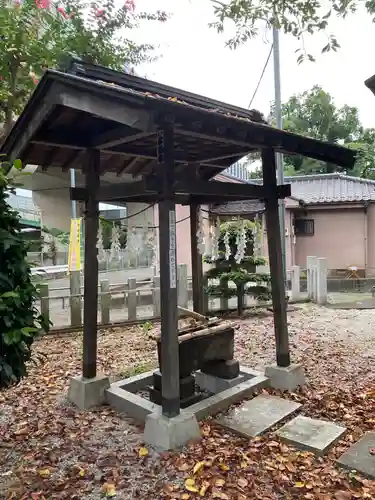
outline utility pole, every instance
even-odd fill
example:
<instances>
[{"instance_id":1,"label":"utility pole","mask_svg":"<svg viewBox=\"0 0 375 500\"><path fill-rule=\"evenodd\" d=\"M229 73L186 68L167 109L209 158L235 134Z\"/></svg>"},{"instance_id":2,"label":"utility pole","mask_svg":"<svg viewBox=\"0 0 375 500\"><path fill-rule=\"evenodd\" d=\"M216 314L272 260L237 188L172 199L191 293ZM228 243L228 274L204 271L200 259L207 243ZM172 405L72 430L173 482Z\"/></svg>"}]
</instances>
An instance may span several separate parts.
<instances>
[{"instance_id":1,"label":"utility pole","mask_svg":"<svg viewBox=\"0 0 375 500\"><path fill-rule=\"evenodd\" d=\"M280 70L280 58L279 35L279 30L275 27L273 27L273 51L274 73L275 103L276 127L282 129L281 97ZM279 199L279 214L282 249L282 255L284 280L286 280L286 242L285 219L285 208L284 199ZM281 153L276 153L277 181L279 185L284 184L283 158Z\"/></svg>"}]
</instances>

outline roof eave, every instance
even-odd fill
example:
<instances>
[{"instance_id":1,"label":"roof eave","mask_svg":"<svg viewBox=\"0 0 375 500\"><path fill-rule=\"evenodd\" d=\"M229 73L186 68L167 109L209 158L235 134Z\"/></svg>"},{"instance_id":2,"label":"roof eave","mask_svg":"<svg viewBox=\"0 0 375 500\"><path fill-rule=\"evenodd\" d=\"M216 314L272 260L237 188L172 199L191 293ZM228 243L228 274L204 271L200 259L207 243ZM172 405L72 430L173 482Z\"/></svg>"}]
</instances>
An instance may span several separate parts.
<instances>
[{"instance_id":1,"label":"roof eave","mask_svg":"<svg viewBox=\"0 0 375 500\"><path fill-rule=\"evenodd\" d=\"M375 96L375 75L371 76L373 77L368 78L365 82L366 87L370 89Z\"/></svg>"},{"instance_id":2,"label":"roof eave","mask_svg":"<svg viewBox=\"0 0 375 500\"><path fill-rule=\"evenodd\" d=\"M286 152L290 154L299 154L326 161L330 161L344 167L350 168L355 164L356 153L341 146L324 143L319 141L276 129L267 125L245 120L240 122L236 117L213 113L208 110L187 106L177 102L159 99L138 93L127 92L123 89L109 85L101 86L99 82L85 80L84 78L51 70L45 73L11 132L5 140L0 152L12 156L15 146L39 111L44 99L47 95L49 85L56 80L65 85L75 88L79 87L83 91L88 91L88 87L99 94L103 95L103 99L112 97L128 101L134 101L136 105L148 102L149 109L154 112L167 109L178 114L186 114L188 124L192 113L204 122L222 124L229 129L236 126L240 125L244 130L254 141L254 147L257 139L261 140L261 147L272 147L281 152ZM220 133L211 135L221 140ZM192 133L187 124L186 133ZM251 149L251 144L247 139L246 144ZM228 143L235 141L231 137Z\"/></svg>"},{"instance_id":3,"label":"roof eave","mask_svg":"<svg viewBox=\"0 0 375 500\"><path fill-rule=\"evenodd\" d=\"M14 145L23 133L28 124L33 116L35 111L42 102L45 97L52 82L47 71L39 82L25 106L22 112L14 123L12 128L5 138L0 148L0 153L7 156L12 150Z\"/></svg>"}]
</instances>

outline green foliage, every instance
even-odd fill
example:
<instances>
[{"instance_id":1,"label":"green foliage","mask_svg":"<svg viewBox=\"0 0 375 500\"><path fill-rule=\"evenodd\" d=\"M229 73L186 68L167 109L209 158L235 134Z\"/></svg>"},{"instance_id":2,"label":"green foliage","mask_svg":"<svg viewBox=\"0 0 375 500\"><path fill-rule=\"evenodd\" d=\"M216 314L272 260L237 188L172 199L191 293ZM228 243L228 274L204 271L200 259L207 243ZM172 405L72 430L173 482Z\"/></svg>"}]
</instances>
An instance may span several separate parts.
<instances>
[{"instance_id":1,"label":"green foliage","mask_svg":"<svg viewBox=\"0 0 375 500\"><path fill-rule=\"evenodd\" d=\"M324 141L343 145L358 150L356 165L352 171L346 172L352 175L370 178L375 178L375 129L365 129L360 122L358 108L345 105L341 107L336 106L333 97L319 86L315 85L312 89L297 95L292 96L282 107L283 128L289 131ZM292 156L284 155L284 174L289 176L339 172L343 170L336 165L319 161L296 155ZM275 116L274 107L271 108L270 122L275 122ZM252 172L251 177L261 177L261 170Z\"/></svg>"},{"instance_id":2,"label":"green foliage","mask_svg":"<svg viewBox=\"0 0 375 500\"><path fill-rule=\"evenodd\" d=\"M297 59L300 64L306 60L315 61L314 56L306 51L305 33L311 35L321 32L326 35L326 44L322 47L321 52L337 51L340 46L335 36L327 32L331 19L336 17L343 18L357 11L362 5L372 17L375 13L375 0L364 2L357 0L328 0L322 9L322 2L318 0L285 0L281 1L269 0L230 0L226 1L210 0L214 5L214 13L216 20L210 26L216 29L219 33L223 33L227 20L235 26L235 35L227 41L227 45L233 49L264 32L264 28L269 28L273 26L294 37L302 43L297 53Z\"/></svg>"},{"instance_id":3,"label":"green foliage","mask_svg":"<svg viewBox=\"0 0 375 500\"><path fill-rule=\"evenodd\" d=\"M168 18L164 12L158 11L153 13L137 12L133 0L126 0L119 9L114 0L105 0L101 3L76 0L63 0L57 5L47 0L25 0L21 3L11 0L0 0L0 121L5 123L5 133L8 133L15 115L20 113L25 103L45 69L55 67L68 52L94 63L98 63L116 69L124 69L125 64L132 66L154 58L154 47L149 44L137 44L130 37L131 31L144 21L164 21Z\"/></svg>"},{"instance_id":4,"label":"green foliage","mask_svg":"<svg viewBox=\"0 0 375 500\"><path fill-rule=\"evenodd\" d=\"M114 221L107 220L100 216L100 222L102 230L103 244L103 249L108 251L111 247L112 239L112 231L114 224L120 228L120 233L119 240L121 249L126 248L127 240L127 231L128 231L127 227L122 226L120 220Z\"/></svg>"},{"instance_id":5,"label":"green foliage","mask_svg":"<svg viewBox=\"0 0 375 500\"><path fill-rule=\"evenodd\" d=\"M27 245L20 232L21 227L19 214L11 208L7 200L9 194L12 190L12 186L0 163L0 260L1 264L0 277L0 388L3 389L19 382L27 373L27 362L32 360L31 347L36 337L42 329L47 330L49 326L44 319L38 312L35 306L35 300L38 296L37 291L31 280L30 266L27 262Z\"/></svg>"},{"instance_id":6,"label":"green foliage","mask_svg":"<svg viewBox=\"0 0 375 500\"><path fill-rule=\"evenodd\" d=\"M70 236L68 232L63 231L56 228L48 228L44 226L42 229L43 236L41 237L46 244L48 249L45 256L51 260L53 265L57 265L57 256L59 251L59 247L62 246L68 247L69 243L69 238Z\"/></svg>"},{"instance_id":7,"label":"green foliage","mask_svg":"<svg viewBox=\"0 0 375 500\"><path fill-rule=\"evenodd\" d=\"M243 225L238 221L231 221L221 224L220 228L219 247L219 258L215 261L210 257L205 257L205 262L214 264L215 267L208 270L205 274L207 280L215 279L220 281L220 285L209 284L206 288L206 292L209 296L228 298L237 296L237 307L239 316L243 312L244 300L244 295L250 295L260 300L267 300L270 295L269 282L270 284L270 274L256 273L256 266L266 264L266 259L262 257L257 257L253 255L254 249L254 230L259 230L260 228L258 223L246 221L245 226L246 230L247 242L245 256L240 263L236 262L235 257L237 250L237 235ZM231 250L231 254L227 260L225 257L225 236L227 232L229 235L229 245ZM235 284L235 288L232 288L227 285L231 282Z\"/></svg>"}]
</instances>

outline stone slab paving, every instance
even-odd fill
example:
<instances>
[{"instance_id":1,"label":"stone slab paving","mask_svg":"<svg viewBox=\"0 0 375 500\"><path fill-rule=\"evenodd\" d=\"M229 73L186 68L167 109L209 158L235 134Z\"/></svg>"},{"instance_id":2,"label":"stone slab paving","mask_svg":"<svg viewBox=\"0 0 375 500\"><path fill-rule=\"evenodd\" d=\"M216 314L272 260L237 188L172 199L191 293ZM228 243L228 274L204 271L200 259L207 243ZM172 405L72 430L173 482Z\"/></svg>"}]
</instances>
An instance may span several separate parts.
<instances>
[{"instance_id":1,"label":"stone slab paving","mask_svg":"<svg viewBox=\"0 0 375 500\"><path fill-rule=\"evenodd\" d=\"M217 423L227 429L235 432L246 437L254 437L265 432L277 423L286 418L292 414L301 407L301 404L290 401L279 397L266 395L260 395L232 410L228 414L221 417L216 420Z\"/></svg>"},{"instance_id":2,"label":"stone slab paving","mask_svg":"<svg viewBox=\"0 0 375 500\"><path fill-rule=\"evenodd\" d=\"M283 440L299 449L310 451L318 455L324 455L328 450L346 432L346 428L338 425L334 423L302 416L298 416L279 429L276 433Z\"/></svg>"},{"instance_id":3,"label":"stone slab paving","mask_svg":"<svg viewBox=\"0 0 375 500\"><path fill-rule=\"evenodd\" d=\"M375 432L367 432L358 442L353 445L337 460L337 464L340 466L350 470L355 470L361 473L370 479L375 479L375 455L371 454L375 452Z\"/></svg>"}]
</instances>

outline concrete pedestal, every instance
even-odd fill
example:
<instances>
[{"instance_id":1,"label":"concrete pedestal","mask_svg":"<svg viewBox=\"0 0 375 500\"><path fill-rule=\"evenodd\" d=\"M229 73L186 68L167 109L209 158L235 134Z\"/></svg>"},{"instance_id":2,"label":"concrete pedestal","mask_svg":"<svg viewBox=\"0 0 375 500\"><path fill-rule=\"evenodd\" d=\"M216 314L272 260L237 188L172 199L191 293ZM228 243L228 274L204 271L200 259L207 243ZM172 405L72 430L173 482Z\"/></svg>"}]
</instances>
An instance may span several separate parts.
<instances>
[{"instance_id":1,"label":"concrete pedestal","mask_svg":"<svg viewBox=\"0 0 375 500\"><path fill-rule=\"evenodd\" d=\"M80 409L83 410L88 410L96 406L98 406L106 402L106 397L105 392L110 386L109 378L101 375L91 379L85 379L81 376L78 376L71 379L68 391L68 399Z\"/></svg>"},{"instance_id":2,"label":"concrete pedestal","mask_svg":"<svg viewBox=\"0 0 375 500\"><path fill-rule=\"evenodd\" d=\"M235 386L243 382L249 378L244 373L240 373L236 378L230 379L225 379L216 377L199 371L195 373L195 381L199 388L207 391L213 394L216 394Z\"/></svg>"},{"instance_id":3,"label":"concrete pedestal","mask_svg":"<svg viewBox=\"0 0 375 500\"><path fill-rule=\"evenodd\" d=\"M282 367L275 365L268 366L265 370L265 376L269 378L270 386L275 389L293 391L298 387L305 385L305 378L304 371L302 365L298 364L294 364L287 367Z\"/></svg>"},{"instance_id":4,"label":"concrete pedestal","mask_svg":"<svg viewBox=\"0 0 375 500\"><path fill-rule=\"evenodd\" d=\"M193 413L184 412L177 416L172 418L168 418L162 415L161 410L157 411L147 416L145 424L144 439L145 443L154 447L159 450L169 450L178 448L185 445L190 441L200 439L200 431L197 419Z\"/></svg>"}]
</instances>

